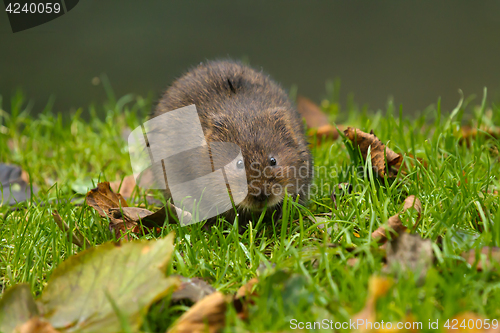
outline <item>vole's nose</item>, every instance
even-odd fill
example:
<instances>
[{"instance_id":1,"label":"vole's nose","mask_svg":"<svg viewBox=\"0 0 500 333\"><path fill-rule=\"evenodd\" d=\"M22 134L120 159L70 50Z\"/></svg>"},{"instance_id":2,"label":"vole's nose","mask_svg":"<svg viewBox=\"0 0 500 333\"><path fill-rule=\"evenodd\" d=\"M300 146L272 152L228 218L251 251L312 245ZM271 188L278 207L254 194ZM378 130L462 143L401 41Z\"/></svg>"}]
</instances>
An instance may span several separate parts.
<instances>
[{"instance_id":1,"label":"vole's nose","mask_svg":"<svg viewBox=\"0 0 500 333\"><path fill-rule=\"evenodd\" d=\"M263 191L258 195L254 195L255 200L261 202L263 202L268 199L268 195L266 195Z\"/></svg>"}]
</instances>

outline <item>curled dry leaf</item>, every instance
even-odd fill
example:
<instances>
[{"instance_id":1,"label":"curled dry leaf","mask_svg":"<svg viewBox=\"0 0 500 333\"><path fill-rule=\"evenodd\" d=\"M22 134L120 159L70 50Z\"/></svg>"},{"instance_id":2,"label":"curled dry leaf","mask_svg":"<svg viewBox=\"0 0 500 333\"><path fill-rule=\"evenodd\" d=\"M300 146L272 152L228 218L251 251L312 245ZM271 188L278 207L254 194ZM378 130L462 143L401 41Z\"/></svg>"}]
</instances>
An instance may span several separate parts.
<instances>
[{"instance_id":1,"label":"curled dry leaf","mask_svg":"<svg viewBox=\"0 0 500 333\"><path fill-rule=\"evenodd\" d=\"M312 136L316 135L318 142L315 144L320 144L323 139L328 138L335 140L340 136L337 129L329 123L328 117L321 109L318 105L309 99L305 97L299 95L297 98L297 108L300 114L305 120L306 124L309 129L308 134ZM342 126L338 126L341 131L343 128Z\"/></svg>"},{"instance_id":2,"label":"curled dry leaf","mask_svg":"<svg viewBox=\"0 0 500 333\"><path fill-rule=\"evenodd\" d=\"M207 296L195 304L186 312L182 315L172 328L168 330L168 333L206 333L204 332L216 333L225 326L225 316L227 305L230 301L232 297L224 295L220 292L216 292Z\"/></svg>"},{"instance_id":3,"label":"curled dry leaf","mask_svg":"<svg viewBox=\"0 0 500 333\"><path fill-rule=\"evenodd\" d=\"M369 147L371 147L371 160L373 169L375 170L380 177L388 176L392 177L396 176L403 157L386 147L373 133L366 133L358 129L348 127L344 132L348 139L352 142L355 149L359 148L364 159L366 160ZM385 160L387 157L387 165L386 167Z\"/></svg>"},{"instance_id":4,"label":"curled dry leaf","mask_svg":"<svg viewBox=\"0 0 500 333\"><path fill-rule=\"evenodd\" d=\"M254 277L244 285L240 287L234 297L233 304L236 309L238 313L238 317L242 320L248 319L248 304L255 304L251 299L252 296L258 296L254 290L255 285L258 283L258 278Z\"/></svg>"},{"instance_id":5,"label":"curled dry leaf","mask_svg":"<svg viewBox=\"0 0 500 333\"><path fill-rule=\"evenodd\" d=\"M486 269L490 269L500 264L500 248L496 247L484 247L479 251L472 249L463 253L461 256L465 258L466 262L472 266L477 263L476 269L479 271Z\"/></svg>"},{"instance_id":6,"label":"curled dry leaf","mask_svg":"<svg viewBox=\"0 0 500 333\"><path fill-rule=\"evenodd\" d=\"M372 234L372 238L380 244L386 243L389 235L393 238L396 237L408 229L403 225L398 213L395 215L390 217L386 224L382 225L376 230ZM414 228L415 230L421 217L422 205L419 199L413 195L409 195L405 200L403 208L403 212L413 207L418 213L418 218Z\"/></svg>"},{"instance_id":7,"label":"curled dry leaf","mask_svg":"<svg viewBox=\"0 0 500 333\"><path fill-rule=\"evenodd\" d=\"M87 193L86 200L87 204L97 210L100 215L105 218L109 218L110 224L109 226L111 230L115 232L116 238L120 239L123 235L125 239L130 240L130 239L127 233L135 228L137 224L126 219L116 218L112 210L117 208L118 209L128 207L127 203L121 194L114 193L111 189L109 182L98 183L97 187L91 190Z\"/></svg>"},{"instance_id":8,"label":"curled dry leaf","mask_svg":"<svg viewBox=\"0 0 500 333\"><path fill-rule=\"evenodd\" d=\"M255 294L253 290L254 286L258 283L258 279L259 278L255 277L250 280L244 285L239 288L235 296L235 299L238 299L252 295L255 296Z\"/></svg>"},{"instance_id":9,"label":"curled dry leaf","mask_svg":"<svg viewBox=\"0 0 500 333\"><path fill-rule=\"evenodd\" d=\"M127 203L120 193L115 193L111 190L109 182L105 182L101 183L98 183L97 188L92 189L87 193L86 200L87 204L92 207L95 208L102 217L106 217L109 216L108 212L110 208L128 207Z\"/></svg>"},{"instance_id":10,"label":"curled dry leaf","mask_svg":"<svg viewBox=\"0 0 500 333\"><path fill-rule=\"evenodd\" d=\"M219 332L225 325L225 314L228 305L232 303L236 310L240 319L246 319L248 315L245 301L247 296L252 295L253 286L258 282L257 278L253 278L248 283L241 287L234 296L225 295L217 291L205 297L193 305L188 311L183 314L173 326L169 329L167 333L204 333L208 332L213 333Z\"/></svg>"},{"instance_id":11,"label":"curled dry leaf","mask_svg":"<svg viewBox=\"0 0 500 333\"><path fill-rule=\"evenodd\" d=\"M123 236L129 240L128 233L130 231L139 234L150 233L150 229L164 224L167 213L165 207L155 212L152 212L146 209L137 207L128 207L127 203L121 194L112 191L108 182L99 183L97 187L88 192L86 198L87 204L97 210L100 215L105 218L109 218L110 224L110 229L115 232L117 239ZM169 212L175 212L175 209L170 209ZM173 218L168 221L174 221Z\"/></svg>"}]
</instances>

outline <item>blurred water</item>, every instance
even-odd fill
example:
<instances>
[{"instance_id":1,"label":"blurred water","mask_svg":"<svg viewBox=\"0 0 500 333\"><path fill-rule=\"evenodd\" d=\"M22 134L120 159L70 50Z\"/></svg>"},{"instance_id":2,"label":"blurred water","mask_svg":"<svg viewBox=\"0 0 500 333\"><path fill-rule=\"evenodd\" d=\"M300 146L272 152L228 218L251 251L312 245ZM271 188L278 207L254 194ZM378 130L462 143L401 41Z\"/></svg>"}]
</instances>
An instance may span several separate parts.
<instances>
[{"instance_id":1,"label":"blurred water","mask_svg":"<svg viewBox=\"0 0 500 333\"><path fill-rule=\"evenodd\" d=\"M500 85L500 41L500 2L487 1L284 1L146 1L81 0L77 7L64 16L42 26L14 34L10 30L6 14L0 12L0 94L4 96L4 105L16 87L22 87L35 102L35 111L41 110L51 94L56 96L55 110L63 112L95 102L100 103L105 99L104 88L94 78L106 72L117 96L131 92L141 94L152 92L157 96L183 71L203 60L224 57L242 58L268 72L286 88L297 85L299 94L305 95L318 102L326 96L325 81L337 77L342 79L341 102L345 104L347 93L354 92L357 103L367 104L373 109L384 108L389 95L394 96L396 104L402 103L404 112L411 113L424 108L441 96L444 109L452 109L459 99L458 88L462 89L466 95L475 94L481 96L483 87L488 86L491 99L497 98Z\"/></svg>"}]
</instances>

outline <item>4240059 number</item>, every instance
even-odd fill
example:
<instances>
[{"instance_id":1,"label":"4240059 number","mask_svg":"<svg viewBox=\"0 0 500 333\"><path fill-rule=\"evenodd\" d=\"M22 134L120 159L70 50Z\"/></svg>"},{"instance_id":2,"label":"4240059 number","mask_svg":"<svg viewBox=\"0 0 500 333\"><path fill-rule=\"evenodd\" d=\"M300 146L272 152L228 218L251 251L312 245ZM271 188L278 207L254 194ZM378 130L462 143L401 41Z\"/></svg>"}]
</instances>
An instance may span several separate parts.
<instances>
[{"instance_id":1,"label":"4240059 number","mask_svg":"<svg viewBox=\"0 0 500 333\"><path fill-rule=\"evenodd\" d=\"M458 319L448 319L444 325L444 327L450 330L462 330L467 329L471 330L476 329L497 329L499 324L498 319L489 320L491 319L474 319L463 319L460 323Z\"/></svg>"},{"instance_id":2,"label":"4240059 number","mask_svg":"<svg viewBox=\"0 0 500 333\"><path fill-rule=\"evenodd\" d=\"M9 3L6 8L6 12L14 14L26 13L31 13L33 14L38 13L42 14L45 13L47 14L56 13L56 14L61 12L61 3L47 3L24 3L24 5L17 3Z\"/></svg>"}]
</instances>

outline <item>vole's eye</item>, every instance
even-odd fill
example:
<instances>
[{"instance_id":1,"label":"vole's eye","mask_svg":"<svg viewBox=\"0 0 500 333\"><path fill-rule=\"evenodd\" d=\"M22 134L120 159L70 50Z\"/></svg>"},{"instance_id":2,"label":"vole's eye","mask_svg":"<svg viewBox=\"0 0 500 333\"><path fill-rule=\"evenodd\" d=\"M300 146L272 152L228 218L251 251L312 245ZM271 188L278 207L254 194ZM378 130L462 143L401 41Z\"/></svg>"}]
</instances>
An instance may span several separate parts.
<instances>
[{"instance_id":1,"label":"vole's eye","mask_svg":"<svg viewBox=\"0 0 500 333\"><path fill-rule=\"evenodd\" d=\"M275 166L277 163L277 161L274 157L270 157L269 162L271 166Z\"/></svg>"},{"instance_id":2,"label":"vole's eye","mask_svg":"<svg viewBox=\"0 0 500 333\"><path fill-rule=\"evenodd\" d=\"M238 169L242 169L244 168L244 164L243 160L238 160L236 164L236 166Z\"/></svg>"}]
</instances>

